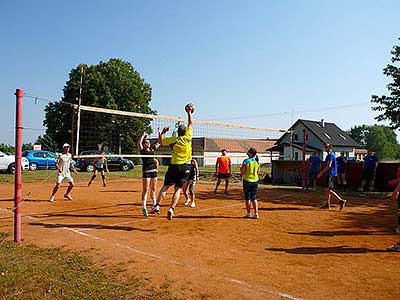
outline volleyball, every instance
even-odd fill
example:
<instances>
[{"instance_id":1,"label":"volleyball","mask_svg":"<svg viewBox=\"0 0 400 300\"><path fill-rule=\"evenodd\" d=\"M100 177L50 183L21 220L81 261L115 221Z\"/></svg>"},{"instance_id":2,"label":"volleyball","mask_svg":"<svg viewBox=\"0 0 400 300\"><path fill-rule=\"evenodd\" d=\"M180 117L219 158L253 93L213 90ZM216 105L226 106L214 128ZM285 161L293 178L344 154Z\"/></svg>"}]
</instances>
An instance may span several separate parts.
<instances>
[{"instance_id":1,"label":"volleyball","mask_svg":"<svg viewBox=\"0 0 400 300\"><path fill-rule=\"evenodd\" d=\"M185 110L186 112L191 111L191 113L194 113L195 109L195 105L192 103L188 103L187 105L186 103Z\"/></svg>"}]
</instances>

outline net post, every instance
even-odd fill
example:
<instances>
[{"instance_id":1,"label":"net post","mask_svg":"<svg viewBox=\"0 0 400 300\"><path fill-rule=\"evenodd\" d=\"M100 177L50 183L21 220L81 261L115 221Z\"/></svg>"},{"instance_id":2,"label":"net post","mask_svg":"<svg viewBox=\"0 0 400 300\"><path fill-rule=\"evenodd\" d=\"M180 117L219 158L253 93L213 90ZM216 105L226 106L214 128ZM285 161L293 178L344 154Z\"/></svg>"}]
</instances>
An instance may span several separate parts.
<instances>
[{"instance_id":1,"label":"net post","mask_svg":"<svg viewBox=\"0 0 400 300\"><path fill-rule=\"evenodd\" d=\"M22 119L23 97L24 93L22 89L16 89L16 116L15 139L15 171L14 194L14 242L19 243L22 241L21 224L21 212L22 178L22 169L21 165L22 153Z\"/></svg>"},{"instance_id":2,"label":"net post","mask_svg":"<svg viewBox=\"0 0 400 300\"><path fill-rule=\"evenodd\" d=\"M307 131L304 127L303 132L303 139L302 156L302 166L303 164L302 171L302 190L304 191L305 189L307 177L306 162L306 149Z\"/></svg>"}]
</instances>

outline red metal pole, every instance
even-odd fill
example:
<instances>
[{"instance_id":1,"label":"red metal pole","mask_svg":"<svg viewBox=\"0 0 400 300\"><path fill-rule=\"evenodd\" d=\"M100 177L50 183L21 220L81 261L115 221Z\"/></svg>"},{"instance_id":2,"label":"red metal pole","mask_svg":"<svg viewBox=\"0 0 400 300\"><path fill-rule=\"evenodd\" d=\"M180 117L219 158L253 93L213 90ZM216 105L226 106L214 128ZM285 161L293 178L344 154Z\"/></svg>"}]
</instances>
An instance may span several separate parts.
<instances>
[{"instance_id":1,"label":"red metal pole","mask_svg":"<svg viewBox=\"0 0 400 300\"><path fill-rule=\"evenodd\" d=\"M306 154L306 140L307 140L306 136L307 132L305 128L303 130L303 138L302 157L303 162L302 163L303 167L302 174L302 190L304 190L306 185L307 176L306 165L306 158L305 160Z\"/></svg>"},{"instance_id":2,"label":"red metal pole","mask_svg":"<svg viewBox=\"0 0 400 300\"><path fill-rule=\"evenodd\" d=\"M22 116L23 94L24 94L22 89L17 89L15 94L16 96L16 117L15 140L15 172L14 195L14 242L20 243L22 239L21 228L21 209L22 181L22 170L21 166L22 150Z\"/></svg>"}]
</instances>

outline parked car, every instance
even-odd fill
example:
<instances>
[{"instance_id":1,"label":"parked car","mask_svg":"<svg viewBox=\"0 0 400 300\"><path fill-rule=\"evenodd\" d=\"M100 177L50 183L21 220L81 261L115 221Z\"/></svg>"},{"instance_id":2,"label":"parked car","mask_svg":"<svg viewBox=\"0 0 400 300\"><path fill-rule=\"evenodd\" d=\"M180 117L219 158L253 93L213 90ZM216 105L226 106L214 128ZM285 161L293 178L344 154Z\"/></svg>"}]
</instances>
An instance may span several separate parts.
<instances>
[{"instance_id":1,"label":"parked car","mask_svg":"<svg viewBox=\"0 0 400 300\"><path fill-rule=\"evenodd\" d=\"M22 156L28 159L29 163L29 168L32 172L33 171L37 169L56 169L55 163L58 157L56 153L50 151L42 150L27 150L22 153Z\"/></svg>"},{"instance_id":2,"label":"parked car","mask_svg":"<svg viewBox=\"0 0 400 300\"><path fill-rule=\"evenodd\" d=\"M119 157L107 157L108 167L110 171L114 170L121 171L127 171L134 168L133 162L127 159ZM93 172L94 168L93 162L97 158L93 157L91 158L80 158L77 160L76 167L80 169L80 171ZM115 153L111 151L89 150L80 152L80 156L85 155L96 155L100 156L103 152L106 155L115 155Z\"/></svg>"},{"instance_id":3,"label":"parked car","mask_svg":"<svg viewBox=\"0 0 400 300\"><path fill-rule=\"evenodd\" d=\"M5 171L9 173L14 174L15 172L15 156L13 155L8 155L0 151L0 171ZM21 162L22 170L25 171L29 169L29 162L26 158L22 157Z\"/></svg>"}]
</instances>

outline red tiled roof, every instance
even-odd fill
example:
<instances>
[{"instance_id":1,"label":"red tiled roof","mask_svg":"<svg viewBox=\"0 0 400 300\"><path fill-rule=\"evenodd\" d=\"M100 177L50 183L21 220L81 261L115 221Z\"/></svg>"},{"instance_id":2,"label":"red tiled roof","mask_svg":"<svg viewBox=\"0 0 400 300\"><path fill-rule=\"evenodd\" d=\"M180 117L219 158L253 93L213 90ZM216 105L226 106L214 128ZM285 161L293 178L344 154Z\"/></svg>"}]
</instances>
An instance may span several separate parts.
<instances>
[{"instance_id":1,"label":"red tiled roof","mask_svg":"<svg viewBox=\"0 0 400 300\"><path fill-rule=\"evenodd\" d=\"M245 152L251 147L255 148L259 152L266 152L266 149L270 148L275 144L276 140L249 139L238 139L216 138L205 138L205 152L219 152L221 149L226 148L228 152Z\"/></svg>"}]
</instances>

